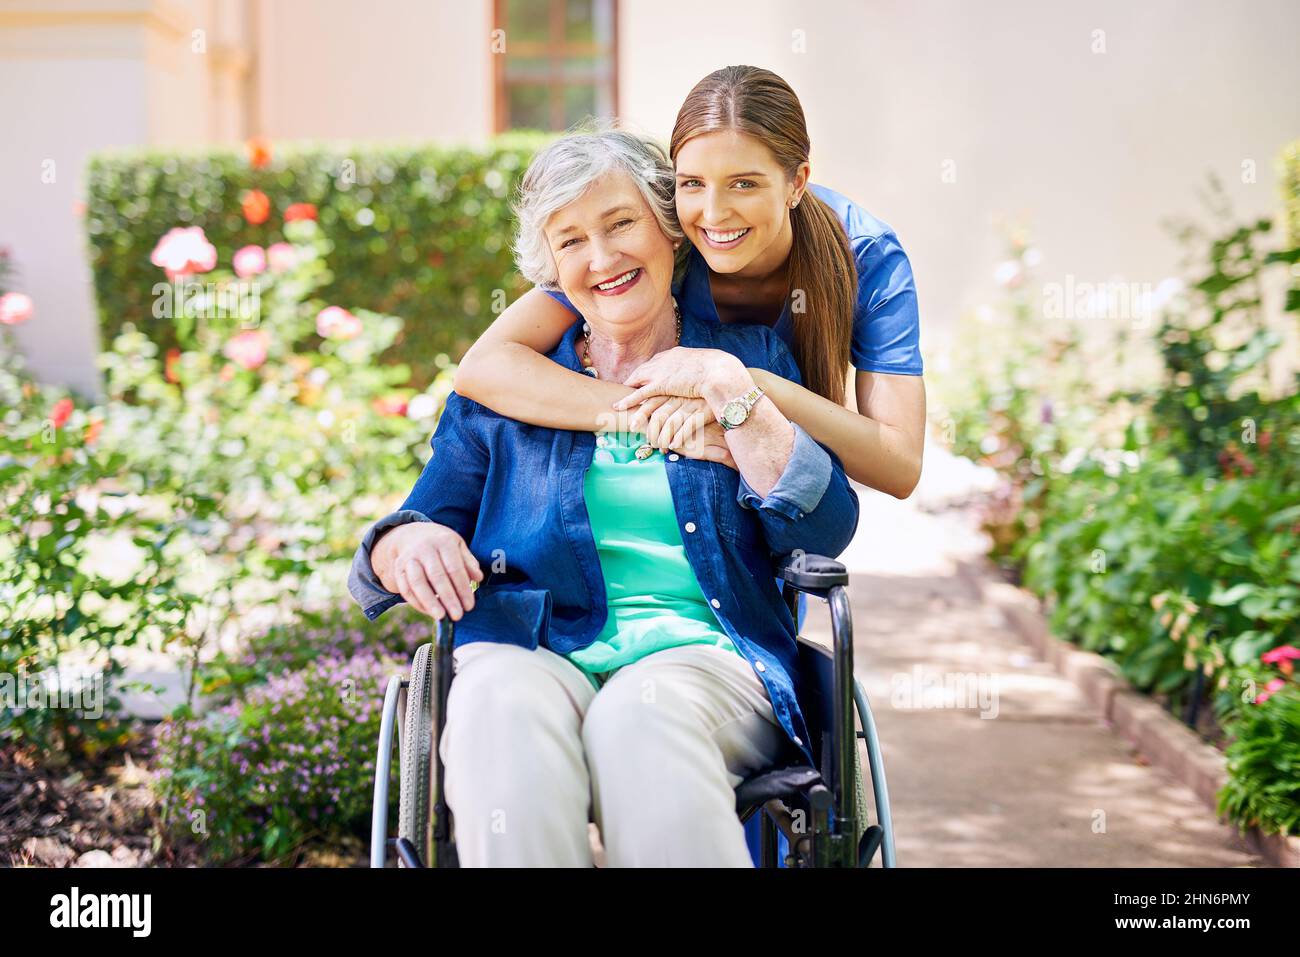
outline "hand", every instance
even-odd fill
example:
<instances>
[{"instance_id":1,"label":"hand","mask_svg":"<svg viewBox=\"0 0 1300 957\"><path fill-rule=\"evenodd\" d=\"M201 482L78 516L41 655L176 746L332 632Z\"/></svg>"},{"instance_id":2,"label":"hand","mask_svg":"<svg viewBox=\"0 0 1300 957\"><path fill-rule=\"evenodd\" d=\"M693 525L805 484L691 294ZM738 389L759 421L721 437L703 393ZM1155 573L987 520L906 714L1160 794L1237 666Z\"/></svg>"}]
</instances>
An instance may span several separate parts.
<instances>
[{"instance_id":1,"label":"hand","mask_svg":"<svg viewBox=\"0 0 1300 957\"><path fill-rule=\"evenodd\" d=\"M412 522L392 528L380 538L373 551L376 560L392 556L387 575L381 576L381 581L391 581L396 587L392 589L419 611L437 620L447 616L456 622L474 607L473 591L483 579L481 568L461 536L451 528L433 522Z\"/></svg>"},{"instance_id":2,"label":"hand","mask_svg":"<svg viewBox=\"0 0 1300 957\"><path fill-rule=\"evenodd\" d=\"M702 396L705 384L717 377L734 378L738 371L744 373L744 367L738 358L720 350L679 347L659 353L640 365L623 384L636 390L613 405L615 410L625 410L641 403L649 397L662 395L697 398Z\"/></svg>"},{"instance_id":3,"label":"hand","mask_svg":"<svg viewBox=\"0 0 1300 957\"><path fill-rule=\"evenodd\" d=\"M709 423L715 421L713 414L706 401L700 398L685 398L678 396L659 395L650 397L631 410L628 419L628 430L645 434L647 443L661 450L679 447L690 440Z\"/></svg>"},{"instance_id":4,"label":"hand","mask_svg":"<svg viewBox=\"0 0 1300 957\"><path fill-rule=\"evenodd\" d=\"M659 449L676 451L690 458L720 462L733 469L737 467L724 437L725 432L715 418L707 402L702 399L671 396L652 396L633 409L630 415L628 429L645 433L647 443Z\"/></svg>"},{"instance_id":5,"label":"hand","mask_svg":"<svg viewBox=\"0 0 1300 957\"><path fill-rule=\"evenodd\" d=\"M712 420L697 434L695 440L687 446L680 447L672 446L673 449L690 458L719 462L734 470L739 471L725 438L725 431L717 420Z\"/></svg>"}]
</instances>

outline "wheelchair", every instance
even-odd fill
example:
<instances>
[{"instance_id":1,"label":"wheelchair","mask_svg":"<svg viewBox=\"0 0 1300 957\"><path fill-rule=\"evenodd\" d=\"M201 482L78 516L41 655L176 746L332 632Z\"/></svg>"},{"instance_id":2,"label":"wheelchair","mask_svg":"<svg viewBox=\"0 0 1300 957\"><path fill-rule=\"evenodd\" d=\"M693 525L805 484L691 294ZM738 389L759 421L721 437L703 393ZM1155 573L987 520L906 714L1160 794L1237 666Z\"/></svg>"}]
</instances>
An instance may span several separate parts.
<instances>
[{"instance_id":1,"label":"wheelchair","mask_svg":"<svg viewBox=\"0 0 1300 957\"><path fill-rule=\"evenodd\" d=\"M847 571L841 563L822 556L795 552L778 563L784 597L797 623L799 593L823 599L829 606L834 643L830 650L801 636L797 638L805 717L819 766L809 767L804 754L787 741L787 754L772 767L753 775L735 787L736 811L742 824L760 814L760 867L870 867L878 849L882 867L897 866L883 760L869 703L853 672L852 626ZM370 867L385 868L392 849L398 867L458 867L451 810L443 798L444 770L437 745L442 737L446 704L453 676L454 623L444 618L438 624L435 641L416 649L409 677L393 676L386 686L378 744L372 814ZM399 812L396 837L388 836L389 790L394 742L398 751ZM869 824L857 739L864 739L878 821ZM780 834L785 836L789 852L778 862Z\"/></svg>"}]
</instances>

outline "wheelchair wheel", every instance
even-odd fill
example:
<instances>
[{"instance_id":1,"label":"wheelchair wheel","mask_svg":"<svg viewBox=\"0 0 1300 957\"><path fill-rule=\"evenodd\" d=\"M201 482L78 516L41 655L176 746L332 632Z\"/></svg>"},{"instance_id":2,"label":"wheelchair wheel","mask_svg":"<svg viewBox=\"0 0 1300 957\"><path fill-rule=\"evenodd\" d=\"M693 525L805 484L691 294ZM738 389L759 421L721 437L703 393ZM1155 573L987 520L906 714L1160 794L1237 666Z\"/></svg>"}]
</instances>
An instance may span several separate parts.
<instances>
[{"instance_id":1,"label":"wheelchair wheel","mask_svg":"<svg viewBox=\"0 0 1300 957\"><path fill-rule=\"evenodd\" d=\"M407 692L407 703L401 743L398 837L407 839L419 853L421 862L427 867L432 867L431 812L433 801L433 766L434 730L436 726L437 680L432 644L423 644L414 656Z\"/></svg>"},{"instance_id":2,"label":"wheelchair wheel","mask_svg":"<svg viewBox=\"0 0 1300 957\"><path fill-rule=\"evenodd\" d=\"M855 840L860 843L864 834L868 828L868 797L862 772L862 761L856 738L855 740L853 768L855 789L858 814L858 832Z\"/></svg>"}]
</instances>

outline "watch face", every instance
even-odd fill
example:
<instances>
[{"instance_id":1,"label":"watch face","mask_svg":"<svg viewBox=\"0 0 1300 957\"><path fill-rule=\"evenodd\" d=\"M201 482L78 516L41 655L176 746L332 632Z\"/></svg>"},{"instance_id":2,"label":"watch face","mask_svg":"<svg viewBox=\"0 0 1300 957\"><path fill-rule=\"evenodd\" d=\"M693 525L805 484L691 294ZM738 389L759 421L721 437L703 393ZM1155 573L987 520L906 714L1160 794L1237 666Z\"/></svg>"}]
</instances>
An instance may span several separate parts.
<instances>
[{"instance_id":1,"label":"watch face","mask_svg":"<svg viewBox=\"0 0 1300 957\"><path fill-rule=\"evenodd\" d=\"M746 417L746 410L744 404L736 400L727 403L723 409L723 419L729 424L734 426L742 423Z\"/></svg>"}]
</instances>

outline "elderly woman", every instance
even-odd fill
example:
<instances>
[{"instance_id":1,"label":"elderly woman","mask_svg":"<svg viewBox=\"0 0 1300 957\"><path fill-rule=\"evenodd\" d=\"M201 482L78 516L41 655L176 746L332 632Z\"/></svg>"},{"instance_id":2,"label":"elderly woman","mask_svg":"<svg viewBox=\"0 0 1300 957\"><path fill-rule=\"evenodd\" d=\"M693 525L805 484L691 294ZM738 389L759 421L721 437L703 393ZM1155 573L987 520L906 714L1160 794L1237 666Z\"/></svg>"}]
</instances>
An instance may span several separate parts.
<instances>
[{"instance_id":1,"label":"elderly woman","mask_svg":"<svg viewBox=\"0 0 1300 957\"><path fill-rule=\"evenodd\" d=\"M746 368L764 368L796 382L800 374L784 343L767 327L707 323L679 313L671 289L683 235L674 217L672 168L658 146L630 133L614 130L562 138L535 157L520 188L517 260L527 279L564 292L583 314L550 356L558 363L618 384L654 355L674 347L709 350L708 377L699 386L720 423L695 449L665 454L636 433L563 431L517 423L453 392L431 441L432 457L400 510L370 526L357 553L349 587L370 620L403 599L435 618L456 620L452 683L440 751L461 865L592 866L587 817L594 814L610 866L752 866L732 793L743 778L798 750L811 763L809 735L799 703L796 627L775 585L772 557L797 550L837 556L857 529L858 502L838 459L761 396Z\"/></svg>"}]
</instances>

